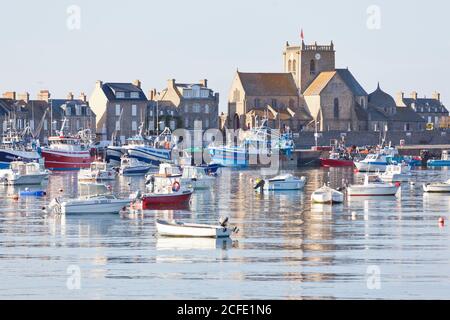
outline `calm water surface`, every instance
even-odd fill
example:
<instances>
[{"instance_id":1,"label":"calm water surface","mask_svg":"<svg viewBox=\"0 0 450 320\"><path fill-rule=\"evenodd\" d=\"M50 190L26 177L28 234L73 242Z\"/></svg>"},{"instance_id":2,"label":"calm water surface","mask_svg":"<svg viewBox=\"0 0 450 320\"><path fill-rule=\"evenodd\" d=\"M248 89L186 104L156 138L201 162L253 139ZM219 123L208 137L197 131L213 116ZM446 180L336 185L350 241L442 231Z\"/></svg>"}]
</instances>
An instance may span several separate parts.
<instances>
[{"instance_id":1,"label":"calm water surface","mask_svg":"<svg viewBox=\"0 0 450 320\"><path fill-rule=\"evenodd\" d=\"M362 176L349 169L311 169L294 173L309 178L305 191L258 195L251 188L250 179L262 176L260 171L234 171L225 169L212 190L195 192L190 210L162 211L148 211L138 214L43 217L40 208L57 195L76 197L78 193L94 192L96 190L79 190L76 173L53 174L45 187L50 195L44 199L24 198L16 201L8 197L20 189L0 186L0 299L80 299L302 299L359 299L388 298L413 299L450 298L450 195L423 195L422 182L450 179L450 172L443 170L414 170L415 185L403 184L401 198L352 199L339 206L310 205L310 193L329 179L334 187L340 186L343 178L357 182ZM156 238L155 218L172 218L203 223L216 223L220 216L229 216L232 223L240 228L240 233L229 240ZM143 177L120 177L113 185L115 192L127 198L130 192L144 187ZM70 290L67 284L73 266L81 271L80 290ZM437 224L440 216L446 217L447 225L442 228Z\"/></svg>"}]
</instances>

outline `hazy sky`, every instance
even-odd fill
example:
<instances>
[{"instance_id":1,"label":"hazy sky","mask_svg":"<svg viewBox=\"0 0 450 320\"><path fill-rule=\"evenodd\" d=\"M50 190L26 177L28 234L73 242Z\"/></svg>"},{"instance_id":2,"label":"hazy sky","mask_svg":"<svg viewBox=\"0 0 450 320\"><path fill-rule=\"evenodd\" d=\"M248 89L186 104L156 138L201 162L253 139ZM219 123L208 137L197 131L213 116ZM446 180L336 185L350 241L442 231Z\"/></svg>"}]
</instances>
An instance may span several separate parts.
<instances>
[{"instance_id":1,"label":"hazy sky","mask_svg":"<svg viewBox=\"0 0 450 320\"><path fill-rule=\"evenodd\" d=\"M0 91L29 91L34 98L39 89L49 89L55 98L66 96L69 91L91 93L96 80L123 82L141 79L145 92L154 87L161 91L170 77L182 82L195 82L208 77L210 87L221 93L221 108L225 111L228 92L236 68L245 72L282 72L282 50L287 39L291 44L299 42L300 29L304 28L305 42L329 43L333 39L336 49L337 67L348 67L368 92L373 92L379 80L383 89L393 95L401 90L409 94L413 90L417 90L420 96L430 96L434 90L441 91L443 101L450 107L450 87L448 79L450 72L450 3L442 0L412 1L363 1L236 0L218 1L206 0L138 1L71 0L9 1L2 0L0 26L2 46L0 57ZM73 4L81 9L80 29L71 30L67 27L68 9ZM376 16L367 13L368 8L374 5L380 8L380 29L376 29L377 23Z\"/></svg>"}]
</instances>

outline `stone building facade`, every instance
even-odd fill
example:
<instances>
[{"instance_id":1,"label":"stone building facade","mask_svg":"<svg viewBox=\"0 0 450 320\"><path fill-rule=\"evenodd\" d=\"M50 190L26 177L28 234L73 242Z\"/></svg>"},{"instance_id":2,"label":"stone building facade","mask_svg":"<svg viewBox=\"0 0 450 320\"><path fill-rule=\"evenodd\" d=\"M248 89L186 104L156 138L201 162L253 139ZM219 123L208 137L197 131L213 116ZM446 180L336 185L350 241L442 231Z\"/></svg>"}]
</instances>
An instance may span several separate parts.
<instances>
[{"instance_id":1,"label":"stone building facade","mask_svg":"<svg viewBox=\"0 0 450 320\"><path fill-rule=\"evenodd\" d=\"M122 143L125 143L126 139L137 134L141 125L145 126L147 117L148 101L146 96L142 90L140 81L137 80L132 83L105 83L97 80L95 88L89 99L89 105L96 116L96 130L98 139L103 140L109 140L114 139L118 140Z\"/></svg>"},{"instance_id":2,"label":"stone building facade","mask_svg":"<svg viewBox=\"0 0 450 320\"><path fill-rule=\"evenodd\" d=\"M428 129L437 129L441 127L447 127L447 120L449 116L449 112L443 104L441 100L440 93L434 92L430 98L424 97L419 99L417 92L413 91L409 97L405 97L404 93L400 92L397 96L396 102L398 106L406 106L411 108L426 121Z\"/></svg>"},{"instance_id":3,"label":"stone building facade","mask_svg":"<svg viewBox=\"0 0 450 320\"><path fill-rule=\"evenodd\" d=\"M227 128L240 129L248 129L260 125L263 119L267 119L269 127L284 130L290 128L291 130L298 131L312 119L307 112L300 107L300 100L295 81L290 73L245 73L237 71L233 80L228 99L228 112L229 116L228 123L225 124Z\"/></svg>"},{"instance_id":4,"label":"stone building facade","mask_svg":"<svg viewBox=\"0 0 450 320\"><path fill-rule=\"evenodd\" d=\"M205 130L212 128L218 128L219 122L219 94L209 88L207 79L203 79L197 83L177 83L175 79L170 79L167 83L167 87L159 93L155 89L151 90L149 96L150 103L149 104L148 127L150 132L160 131L167 127L173 130L180 128L191 130L198 128Z\"/></svg>"}]
</instances>

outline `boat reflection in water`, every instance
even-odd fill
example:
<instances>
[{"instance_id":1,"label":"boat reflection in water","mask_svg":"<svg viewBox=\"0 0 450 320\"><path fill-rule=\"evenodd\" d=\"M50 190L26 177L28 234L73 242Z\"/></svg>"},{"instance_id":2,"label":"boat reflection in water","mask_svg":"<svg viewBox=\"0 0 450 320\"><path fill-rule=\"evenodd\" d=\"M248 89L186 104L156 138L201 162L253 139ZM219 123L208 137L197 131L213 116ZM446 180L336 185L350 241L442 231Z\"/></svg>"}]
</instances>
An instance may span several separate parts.
<instances>
[{"instance_id":1,"label":"boat reflection in water","mask_svg":"<svg viewBox=\"0 0 450 320\"><path fill-rule=\"evenodd\" d=\"M232 238L179 238L158 236L156 243L156 249L159 250L210 250L221 249L225 250L233 248L235 245L231 239Z\"/></svg>"}]
</instances>

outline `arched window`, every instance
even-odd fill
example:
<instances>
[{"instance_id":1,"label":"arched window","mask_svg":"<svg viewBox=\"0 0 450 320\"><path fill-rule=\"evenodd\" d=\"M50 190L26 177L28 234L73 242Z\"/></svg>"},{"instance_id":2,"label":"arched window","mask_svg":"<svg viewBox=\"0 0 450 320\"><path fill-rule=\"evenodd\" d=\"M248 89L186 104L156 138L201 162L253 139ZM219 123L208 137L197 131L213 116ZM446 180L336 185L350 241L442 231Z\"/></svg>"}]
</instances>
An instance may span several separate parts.
<instances>
[{"instance_id":1,"label":"arched window","mask_svg":"<svg viewBox=\"0 0 450 320\"><path fill-rule=\"evenodd\" d=\"M340 99L336 98L334 100L334 118L337 119L339 118L339 100Z\"/></svg>"},{"instance_id":2,"label":"arched window","mask_svg":"<svg viewBox=\"0 0 450 320\"><path fill-rule=\"evenodd\" d=\"M311 75L315 75L316 73L316 67L315 62L316 61L312 60L310 62L310 73Z\"/></svg>"},{"instance_id":3,"label":"arched window","mask_svg":"<svg viewBox=\"0 0 450 320\"><path fill-rule=\"evenodd\" d=\"M288 63L288 72L291 72L292 68L292 60L289 60Z\"/></svg>"},{"instance_id":4,"label":"arched window","mask_svg":"<svg viewBox=\"0 0 450 320\"><path fill-rule=\"evenodd\" d=\"M297 68L296 64L296 60L294 58L293 63L293 67L292 71L295 72L296 72Z\"/></svg>"}]
</instances>

